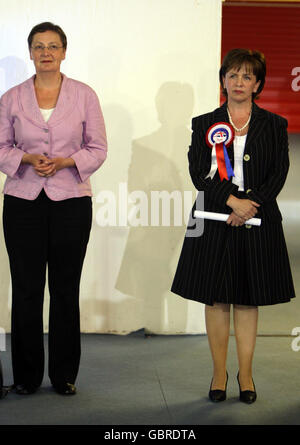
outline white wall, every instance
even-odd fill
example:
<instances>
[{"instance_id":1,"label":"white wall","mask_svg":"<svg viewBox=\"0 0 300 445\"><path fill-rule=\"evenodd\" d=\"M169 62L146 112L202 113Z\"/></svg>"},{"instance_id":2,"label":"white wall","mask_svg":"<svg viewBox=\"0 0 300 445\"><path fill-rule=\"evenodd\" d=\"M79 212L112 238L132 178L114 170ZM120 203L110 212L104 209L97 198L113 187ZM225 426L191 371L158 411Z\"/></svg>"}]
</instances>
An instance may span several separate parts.
<instances>
[{"instance_id":1,"label":"white wall","mask_svg":"<svg viewBox=\"0 0 300 445\"><path fill-rule=\"evenodd\" d=\"M147 218L145 210L149 204L148 220L151 218L151 191L189 191L194 197L195 191L188 175L187 152L190 141L190 121L193 116L209 111L219 104L218 70L220 62L221 20L221 0L51 0L0 0L0 94L34 73L32 64L28 57L27 36L33 26L43 21L52 21L63 28L68 38L67 57L62 66L62 71L68 76L89 84L99 95L106 123L110 155L102 168L92 177L94 196L94 221L82 278L81 293L81 332L109 332L123 334L142 328L154 333L200 333L205 331L202 305L184 300L169 291L180 251L185 230L184 221L180 227L133 226L134 219L128 222L126 212L144 222ZM1 229L0 238L0 325L9 331L10 323L10 282L7 256ZM100 227L105 216L116 217L116 225ZM44 322L47 330L49 295L46 291ZM129 202L126 193L136 200L135 206ZM116 207L108 207L115 200ZM6 178L1 173L1 184Z\"/></svg>"}]
</instances>

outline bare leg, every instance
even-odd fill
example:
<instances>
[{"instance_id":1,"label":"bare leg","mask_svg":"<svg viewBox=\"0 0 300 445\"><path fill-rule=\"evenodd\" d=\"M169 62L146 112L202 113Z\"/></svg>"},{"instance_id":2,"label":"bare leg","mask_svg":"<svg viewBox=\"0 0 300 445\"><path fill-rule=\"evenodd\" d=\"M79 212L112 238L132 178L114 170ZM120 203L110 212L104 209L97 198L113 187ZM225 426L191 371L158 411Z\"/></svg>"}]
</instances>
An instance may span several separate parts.
<instances>
[{"instance_id":1,"label":"bare leg","mask_svg":"<svg viewBox=\"0 0 300 445\"><path fill-rule=\"evenodd\" d=\"M210 348L212 356L214 372L213 373L213 380L211 388L212 390L216 389L225 390L226 378L226 364L230 324L230 304L215 303L214 306L205 305L205 311L206 329Z\"/></svg>"},{"instance_id":2,"label":"bare leg","mask_svg":"<svg viewBox=\"0 0 300 445\"><path fill-rule=\"evenodd\" d=\"M249 390L254 391L252 379L252 363L256 340L258 315L258 308L254 306L234 305L234 324L238 358L239 364L239 380L242 391Z\"/></svg>"}]
</instances>

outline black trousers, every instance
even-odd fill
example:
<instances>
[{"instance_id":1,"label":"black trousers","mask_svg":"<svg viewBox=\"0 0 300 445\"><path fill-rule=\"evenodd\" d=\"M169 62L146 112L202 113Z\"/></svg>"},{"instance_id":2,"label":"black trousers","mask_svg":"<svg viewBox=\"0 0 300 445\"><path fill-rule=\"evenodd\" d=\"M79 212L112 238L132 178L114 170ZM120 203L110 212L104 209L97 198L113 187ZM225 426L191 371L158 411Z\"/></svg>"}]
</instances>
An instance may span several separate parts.
<instances>
[{"instance_id":1,"label":"black trousers","mask_svg":"<svg viewBox=\"0 0 300 445\"><path fill-rule=\"evenodd\" d=\"M49 377L53 384L65 382L74 383L78 373L80 358L80 327L79 296L80 278L90 232L92 217L92 203L90 197L73 198L61 201L51 201L43 190L36 200L31 201L5 195L4 199L3 216L4 235L9 258L12 283L12 365L15 384L24 384L38 387L42 383L44 371L43 320L43 307L46 270L48 264L48 280L50 297L49 320Z\"/></svg>"}]
</instances>

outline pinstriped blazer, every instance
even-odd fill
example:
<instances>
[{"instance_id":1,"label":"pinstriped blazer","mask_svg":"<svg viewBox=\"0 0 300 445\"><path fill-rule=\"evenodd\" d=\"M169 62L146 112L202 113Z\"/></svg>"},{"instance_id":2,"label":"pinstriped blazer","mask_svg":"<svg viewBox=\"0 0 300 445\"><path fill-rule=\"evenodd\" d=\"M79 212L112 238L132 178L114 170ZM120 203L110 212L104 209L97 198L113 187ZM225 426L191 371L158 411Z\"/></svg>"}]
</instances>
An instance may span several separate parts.
<instances>
[{"instance_id":1,"label":"pinstriped blazer","mask_svg":"<svg viewBox=\"0 0 300 445\"><path fill-rule=\"evenodd\" d=\"M206 143L206 133L210 126L218 122L229 122L226 103L212 112L192 119L192 140L188 154L190 175L196 188L204 192L204 210L230 214L232 210L226 203L230 194L244 198L249 198L261 204L256 215L263 220L260 227L244 226L235 229L223 223L205 220L203 235L196 237L185 237L177 268L171 289L174 293L186 298L212 305L215 301L248 305L268 305L290 301L295 295L288 255L281 222L282 218L276 199L285 182L289 167L287 127L287 122L284 118L262 109L253 103L252 115L246 140L243 163L244 183L244 193L238 192L238 186L227 180L221 181L217 170L213 178L207 177L211 167L212 149ZM229 158L234 168L233 144L227 148Z\"/></svg>"},{"instance_id":2,"label":"pinstriped blazer","mask_svg":"<svg viewBox=\"0 0 300 445\"><path fill-rule=\"evenodd\" d=\"M244 189L250 199L260 204L259 210L256 217L265 218L272 221L281 221L282 217L276 199L285 182L289 167L287 124L287 120L280 116L263 109L253 103L252 114L245 146L243 163L244 179ZM212 149L205 143L205 136L208 128L216 122L229 122L226 102L221 107L212 112L193 118L192 123L193 135L188 155L190 175L196 189L204 191L205 210L229 213L233 211L225 204L230 194L237 196L238 186L227 180L220 181L218 172L211 178L205 179L210 170ZM233 143L227 150L232 166L234 166Z\"/></svg>"}]
</instances>

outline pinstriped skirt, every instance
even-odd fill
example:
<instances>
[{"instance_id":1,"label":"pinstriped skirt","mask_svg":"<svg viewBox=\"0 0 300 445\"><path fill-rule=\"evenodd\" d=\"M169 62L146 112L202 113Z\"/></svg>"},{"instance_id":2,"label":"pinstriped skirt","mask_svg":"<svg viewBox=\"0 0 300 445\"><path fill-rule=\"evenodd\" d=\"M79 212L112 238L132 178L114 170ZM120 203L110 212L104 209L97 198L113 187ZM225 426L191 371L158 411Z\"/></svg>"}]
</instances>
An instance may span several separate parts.
<instances>
[{"instance_id":1,"label":"pinstriped skirt","mask_svg":"<svg viewBox=\"0 0 300 445\"><path fill-rule=\"evenodd\" d=\"M203 235L197 238L185 237L177 268L171 290L182 297L211 305L215 302L234 304L260 306L286 302L295 297L295 293L287 250L281 222L273 223L269 222L249 228L245 226L237 227L229 226L223 222L205 220Z\"/></svg>"}]
</instances>

